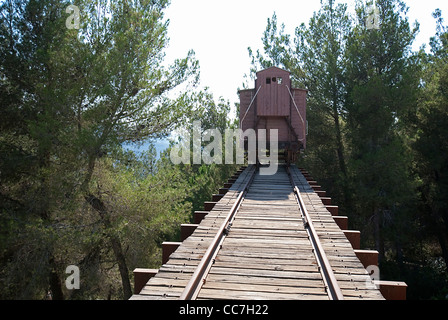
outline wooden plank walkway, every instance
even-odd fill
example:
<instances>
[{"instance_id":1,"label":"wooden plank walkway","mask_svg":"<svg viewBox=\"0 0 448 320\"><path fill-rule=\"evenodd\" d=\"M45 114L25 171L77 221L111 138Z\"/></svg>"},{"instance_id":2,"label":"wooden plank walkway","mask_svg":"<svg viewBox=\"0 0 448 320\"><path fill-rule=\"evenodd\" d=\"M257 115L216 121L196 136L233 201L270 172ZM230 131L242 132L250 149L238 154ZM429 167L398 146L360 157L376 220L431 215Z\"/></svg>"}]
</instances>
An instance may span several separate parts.
<instances>
[{"instance_id":1,"label":"wooden plank walkway","mask_svg":"<svg viewBox=\"0 0 448 320\"><path fill-rule=\"evenodd\" d=\"M289 178L284 168L280 168L276 175L268 176L256 175L237 214L229 234L226 238L206 281L199 294L198 299L328 299L317 263L307 236Z\"/></svg>"},{"instance_id":2,"label":"wooden plank walkway","mask_svg":"<svg viewBox=\"0 0 448 320\"><path fill-rule=\"evenodd\" d=\"M322 300L327 300L328 296L323 279L310 243L289 177L284 167L280 166L278 172L271 176L262 176L257 173L236 215L229 233L225 239L198 295L198 299L211 299ZM170 257L169 261L161 267L157 275L150 280L138 295L134 295L131 299L178 299L199 263L221 224L250 176L254 167L249 167L239 177L226 194L202 221L199 226ZM291 173L300 191L342 291L345 299L384 299L379 291L371 286L370 277L357 257L347 239L317 195L297 168L291 166Z\"/></svg>"},{"instance_id":3,"label":"wooden plank walkway","mask_svg":"<svg viewBox=\"0 0 448 320\"><path fill-rule=\"evenodd\" d=\"M305 178L296 167L291 167L291 174L300 191L302 197L313 222L332 268L345 299L363 299L384 300L379 290L375 288L367 271L357 257L350 243L347 239L342 231L335 222L332 216L323 204L319 196L314 191Z\"/></svg>"}]
</instances>

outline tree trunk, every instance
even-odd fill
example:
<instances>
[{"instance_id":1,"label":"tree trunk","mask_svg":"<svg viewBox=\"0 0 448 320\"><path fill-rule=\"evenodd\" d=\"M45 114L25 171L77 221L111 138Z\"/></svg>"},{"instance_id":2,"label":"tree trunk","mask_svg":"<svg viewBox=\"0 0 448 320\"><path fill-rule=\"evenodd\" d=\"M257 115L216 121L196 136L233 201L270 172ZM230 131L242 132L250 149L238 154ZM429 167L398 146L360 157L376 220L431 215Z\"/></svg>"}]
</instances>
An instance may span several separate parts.
<instances>
[{"instance_id":1,"label":"tree trunk","mask_svg":"<svg viewBox=\"0 0 448 320\"><path fill-rule=\"evenodd\" d=\"M120 274L122 281L123 293L123 297L125 300L129 299L132 295L132 290L130 282L129 274L124 253L119 238L115 236L110 236L110 239L112 246L119 268Z\"/></svg>"},{"instance_id":2,"label":"tree trunk","mask_svg":"<svg viewBox=\"0 0 448 320\"><path fill-rule=\"evenodd\" d=\"M433 209L433 217L435 217L437 237L441 248L442 254L442 256L445 262L446 268L447 272L448 270L448 235L447 237L448 231L448 223L446 219L444 213L440 214Z\"/></svg>"},{"instance_id":3,"label":"tree trunk","mask_svg":"<svg viewBox=\"0 0 448 320\"><path fill-rule=\"evenodd\" d=\"M61 284L61 281L58 274L56 270L56 267L54 261L53 255L51 253L51 257L49 261L50 270L49 279L50 290L52 295L52 300L64 300L64 297Z\"/></svg>"},{"instance_id":4,"label":"tree trunk","mask_svg":"<svg viewBox=\"0 0 448 320\"><path fill-rule=\"evenodd\" d=\"M351 192L347 175L347 168L345 159L345 155L341 129L339 113L338 112L336 102L333 102L333 116L335 128L336 142L336 147L337 155L338 159L339 169L342 174L343 180L341 184L344 203L339 205L341 206L339 207L350 210L352 207L352 199Z\"/></svg>"},{"instance_id":5,"label":"tree trunk","mask_svg":"<svg viewBox=\"0 0 448 320\"><path fill-rule=\"evenodd\" d=\"M437 235L438 237L439 243L442 251L442 255L446 266L446 270L448 271L448 243L447 238L445 234L439 230Z\"/></svg>"},{"instance_id":6,"label":"tree trunk","mask_svg":"<svg viewBox=\"0 0 448 320\"><path fill-rule=\"evenodd\" d=\"M382 220L381 210L379 208L375 208L374 211L374 232L375 244L375 248L379 253L378 260L379 264L384 258L384 243L381 230Z\"/></svg>"},{"instance_id":7,"label":"tree trunk","mask_svg":"<svg viewBox=\"0 0 448 320\"><path fill-rule=\"evenodd\" d=\"M346 177L347 171L345 162L344 153L344 149L342 140L342 136L340 126L339 115L336 103L338 102L334 101L333 102L333 116L335 127L336 140L336 144L338 159L339 166L340 170L344 176L345 179Z\"/></svg>"},{"instance_id":8,"label":"tree trunk","mask_svg":"<svg viewBox=\"0 0 448 320\"><path fill-rule=\"evenodd\" d=\"M122 279L123 297L126 301L128 299L132 296L132 289L131 287L128 269L124 253L121 244L119 237L113 234L109 234L108 236L118 265L121 278ZM103 202L98 198L90 193L89 195L85 197L86 200L99 214L103 223L108 230L112 230L112 225L109 219L107 209Z\"/></svg>"}]
</instances>

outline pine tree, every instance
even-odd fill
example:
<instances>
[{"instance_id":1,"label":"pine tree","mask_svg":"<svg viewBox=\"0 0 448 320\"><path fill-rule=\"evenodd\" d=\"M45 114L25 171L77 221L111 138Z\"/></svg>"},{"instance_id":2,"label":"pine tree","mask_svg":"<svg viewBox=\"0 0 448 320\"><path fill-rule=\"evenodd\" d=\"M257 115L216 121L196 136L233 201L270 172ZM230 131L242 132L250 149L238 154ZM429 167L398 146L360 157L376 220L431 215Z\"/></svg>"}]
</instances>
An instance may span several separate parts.
<instances>
[{"instance_id":1,"label":"pine tree","mask_svg":"<svg viewBox=\"0 0 448 320\"><path fill-rule=\"evenodd\" d=\"M350 195L347 186L347 180L346 155L343 138L345 107L345 68L344 56L346 48L346 41L351 29L351 22L347 12L347 5L341 4L335 5L333 0L322 2L322 8L310 19L308 28L303 24L296 29L295 52L295 60L304 72L304 85L309 90L308 105L308 119L310 128L309 141L309 149L306 161L310 170L316 173L316 177L330 189L328 189L341 207L345 207L350 201Z\"/></svg>"},{"instance_id":2,"label":"pine tree","mask_svg":"<svg viewBox=\"0 0 448 320\"><path fill-rule=\"evenodd\" d=\"M98 181L98 165L113 155L123 142L163 136L189 115L189 94L185 93L172 97L167 93L181 86L194 86L197 81L198 64L192 51L185 58L176 60L168 67L163 66L164 50L168 42L167 32L168 22L164 18L164 10L169 2L164 0L76 2L80 13L79 29L67 28L66 21L71 16L65 12L70 3L62 1L20 1L10 0L1 3L0 26L0 86L2 109L0 141L1 208L1 223L7 226L6 240L2 250L2 278L5 289L1 296L26 298L39 297L47 290L54 299L63 298L62 276L66 266L73 263L63 254L80 236L79 231L96 220L104 231L104 241L111 250L121 278L123 297L128 298L132 293L128 268L122 240L115 230L113 213ZM86 247L86 257L96 256L99 241L94 241L95 247ZM81 212L95 212L96 216L79 214ZM20 277L32 280L19 282Z\"/></svg>"},{"instance_id":3,"label":"pine tree","mask_svg":"<svg viewBox=\"0 0 448 320\"><path fill-rule=\"evenodd\" d=\"M376 0L380 15L379 29L368 29L365 23L369 14L368 7L359 1L357 8L358 24L349 37L346 57L347 65L347 135L351 149L349 175L359 202L353 212L362 221L373 221L373 236L376 248L380 253L380 261L385 257L385 228L392 225L399 220L398 216L404 209L408 194L412 196L411 180L409 176L409 159L403 137L400 133L404 120L412 107L415 107L416 96L419 79L414 75L418 67L410 52L412 43L418 30L418 24L412 30L405 15L407 9L403 2L395 0Z\"/></svg>"},{"instance_id":4,"label":"pine tree","mask_svg":"<svg viewBox=\"0 0 448 320\"><path fill-rule=\"evenodd\" d=\"M448 198L448 114L447 110L448 102L448 28L443 25L442 11L436 10L433 15L437 20L437 35L430 40L431 51L424 66L423 77L423 89L422 96L419 100L419 106L415 123L416 137L412 147L416 152L416 170L421 178L420 189L424 205L429 209L423 218L430 234L434 235L438 240L446 266L448 266L448 208L446 199Z\"/></svg>"}]
</instances>

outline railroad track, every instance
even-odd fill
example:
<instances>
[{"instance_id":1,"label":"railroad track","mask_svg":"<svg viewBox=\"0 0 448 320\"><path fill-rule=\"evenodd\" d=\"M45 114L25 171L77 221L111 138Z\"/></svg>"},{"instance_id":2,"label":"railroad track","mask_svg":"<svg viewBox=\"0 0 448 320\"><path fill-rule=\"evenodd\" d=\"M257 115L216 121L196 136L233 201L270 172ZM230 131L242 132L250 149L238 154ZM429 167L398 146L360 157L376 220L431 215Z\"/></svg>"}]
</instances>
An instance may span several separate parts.
<instances>
[{"instance_id":1,"label":"railroad track","mask_svg":"<svg viewBox=\"0 0 448 320\"><path fill-rule=\"evenodd\" d=\"M170 255L169 259L133 299L179 299L183 300L204 299L230 299L303 300L384 299L379 290L374 286L368 273L357 257L350 243L307 180L295 166L288 167L280 166L278 172L271 176L261 176L254 166L249 166L241 174L225 195L207 215L193 233Z\"/></svg>"}]
</instances>

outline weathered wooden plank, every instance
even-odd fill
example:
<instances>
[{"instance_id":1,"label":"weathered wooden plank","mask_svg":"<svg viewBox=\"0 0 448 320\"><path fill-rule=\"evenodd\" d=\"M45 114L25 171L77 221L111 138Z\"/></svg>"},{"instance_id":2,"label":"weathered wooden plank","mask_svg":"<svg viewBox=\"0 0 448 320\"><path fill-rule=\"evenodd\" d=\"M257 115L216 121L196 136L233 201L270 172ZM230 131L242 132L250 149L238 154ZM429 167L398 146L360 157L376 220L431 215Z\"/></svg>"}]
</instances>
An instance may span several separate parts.
<instances>
[{"instance_id":1,"label":"weathered wooden plank","mask_svg":"<svg viewBox=\"0 0 448 320\"><path fill-rule=\"evenodd\" d=\"M237 256L231 255L221 254L216 257L216 262L214 263L221 262L233 262L237 261L241 264L254 265L254 264L263 266L261 267L266 267L278 265L289 265L293 266L306 265L312 265L316 266L317 264L315 260L311 259L314 256L310 255L307 257L301 257L300 259L276 258L256 257Z\"/></svg>"},{"instance_id":2,"label":"weathered wooden plank","mask_svg":"<svg viewBox=\"0 0 448 320\"><path fill-rule=\"evenodd\" d=\"M260 236L265 238L268 237L276 237L281 238L285 237L290 238L307 238L307 234L305 230L289 229L280 228L276 229L268 229L263 227L259 228L242 228L237 225L233 225L230 231L229 237L255 237Z\"/></svg>"},{"instance_id":3,"label":"weathered wooden plank","mask_svg":"<svg viewBox=\"0 0 448 320\"><path fill-rule=\"evenodd\" d=\"M253 276L273 278L278 278L301 279L322 279L321 273L317 272L307 272L291 271L269 270L265 270L242 268L228 268L215 266L210 269L210 274L223 274Z\"/></svg>"},{"instance_id":4,"label":"weathered wooden plank","mask_svg":"<svg viewBox=\"0 0 448 320\"><path fill-rule=\"evenodd\" d=\"M280 253L279 250L270 248L265 248L262 250L255 250L252 248L246 248L239 250L235 250L231 248L223 248L219 254L222 255L237 256L254 257L258 257L262 256L264 258L277 258L284 259L286 254L292 260L297 259L314 258L314 256L310 249L291 250L289 251L284 250Z\"/></svg>"},{"instance_id":5,"label":"weathered wooden plank","mask_svg":"<svg viewBox=\"0 0 448 320\"><path fill-rule=\"evenodd\" d=\"M297 294L310 294L327 295L324 287L312 286L301 286L299 285L294 287L288 286L267 285L248 283L243 284L235 283L228 283L220 281L206 281L202 289L213 289L233 291L250 291L260 293L270 293Z\"/></svg>"},{"instance_id":6,"label":"weathered wooden plank","mask_svg":"<svg viewBox=\"0 0 448 320\"><path fill-rule=\"evenodd\" d=\"M228 237L226 240L226 245L241 245L253 247L270 247L274 246L277 248L289 247L290 248L301 248L309 245L309 240L304 238L292 239L277 239L279 238L262 239L242 238Z\"/></svg>"},{"instance_id":7,"label":"weathered wooden plank","mask_svg":"<svg viewBox=\"0 0 448 320\"><path fill-rule=\"evenodd\" d=\"M178 300L179 296L166 296L160 295L142 294L137 294L139 295L134 295L128 300Z\"/></svg>"},{"instance_id":8,"label":"weathered wooden plank","mask_svg":"<svg viewBox=\"0 0 448 320\"><path fill-rule=\"evenodd\" d=\"M140 295L146 295L144 294L151 295L160 295L164 297L179 297L183 290L183 287L178 287L170 286L172 287L154 285L149 287L144 287L140 293Z\"/></svg>"},{"instance_id":9,"label":"weathered wooden plank","mask_svg":"<svg viewBox=\"0 0 448 320\"><path fill-rule=\"evenodd\" d=\"M220 251L220 255L222 251L225 254L239 253L244 254L248 256L259 256L261 255L265 257L274 257L276 256L292 258L296 256L300 258L305 254L312 254L311 248L302 248L304 247L297 248L284 247L281 251L277 248L267 247L263 247L256 249L257 248L247 247L231 246L224 243L222 248Z\"/></svg>"},{"instance_id":10,"label":"weathered wooden plank","mask_svg":"<svg viewBox=\"0 0 448 320\"><path fill-rule=\"evenodd\" d=\"M233 261L215 261L214 267L230 268L234 268L257 269L271 271L278 271L311 272L319 272L318 267L310 261L306 264L295 264L295 265L276 263L278 264L259 264L247 262L239 262L235 260Z\"/></svg>"},{"instance_id":11,"label":"weathered wooden plank","mask_svg":"<svg viewBox=\"0 0 448 320\"><path fill-rule=\"evenodd\" d=\"M290 294L276 293L268 292L270 293L259 292L228 290L202 289L199 294L199 298L204 299L224 299L247 300L328 300L328 295L306 294Z\"/></svg>"},{"instance_id":12,"label":"weathered wooden plank","mask_svg":"<svg viewBox=\"0 0 448 320\"><path fill-rule=\"evenodd\" d=\"M323 282L319 279L299 279L277 278L261 277L250 275L235 275L209 274L207 277L207 282L215 282L244 284L255 284L272 286L293 287L323 287Z\"/></svg>"}]
</instances>

